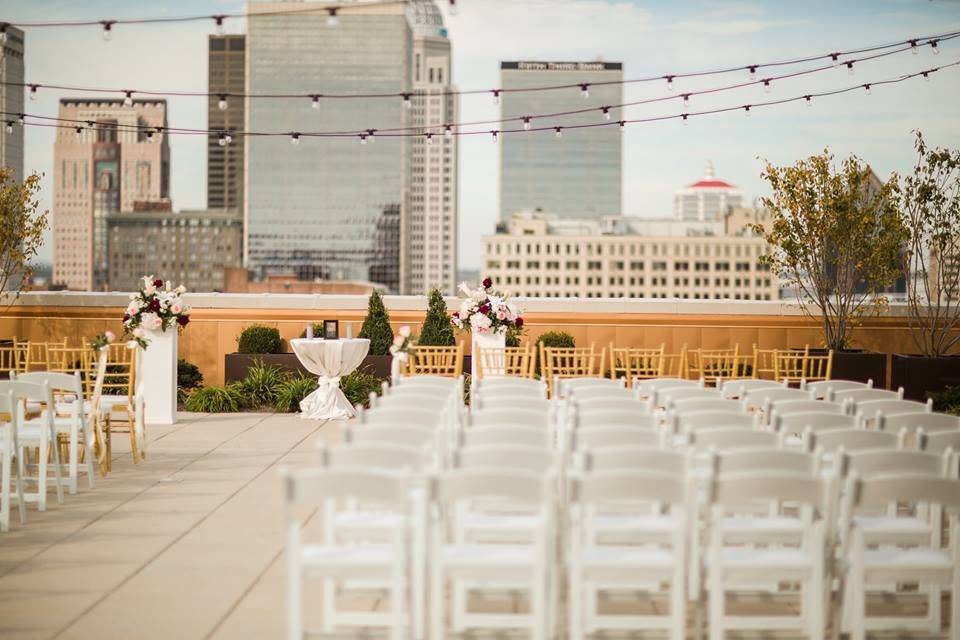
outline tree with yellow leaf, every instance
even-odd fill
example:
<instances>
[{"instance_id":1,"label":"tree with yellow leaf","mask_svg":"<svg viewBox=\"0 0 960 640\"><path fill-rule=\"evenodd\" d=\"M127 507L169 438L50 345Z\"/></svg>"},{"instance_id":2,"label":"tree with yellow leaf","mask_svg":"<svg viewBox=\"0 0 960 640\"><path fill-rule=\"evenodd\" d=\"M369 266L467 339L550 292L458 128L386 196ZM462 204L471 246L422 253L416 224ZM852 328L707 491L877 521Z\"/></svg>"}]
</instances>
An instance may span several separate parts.
<instances>
[{"instance_id":1,"label":"tree with yellow leaf","mask_svg":"<svg viewBox=\"0 0 960 640\"><path fill-rule=\"evenodd\" d=\"M0 168L0 302L10 306L32 276L34 268L32 262L43 243L43 235L48 226L48 212L39 210L38 196L41 176L34 172L22 182L16 181L11 168Z\"/></svg>"}]
</instances>

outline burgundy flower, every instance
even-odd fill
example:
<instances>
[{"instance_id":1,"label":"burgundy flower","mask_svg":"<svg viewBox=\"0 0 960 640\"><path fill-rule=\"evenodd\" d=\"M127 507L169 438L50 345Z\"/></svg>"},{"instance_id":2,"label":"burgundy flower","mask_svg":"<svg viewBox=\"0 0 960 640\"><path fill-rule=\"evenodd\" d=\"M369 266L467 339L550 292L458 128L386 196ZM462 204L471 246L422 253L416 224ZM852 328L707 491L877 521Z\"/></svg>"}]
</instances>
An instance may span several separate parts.
<instances>
[{"instance_id":1,"label":"burgundy flower","mask_svg":"<svg viewBox=\"0 0 960 640\"><path fill-rule=\"evenodd\" d=\"M485 314L489 312L491 308L490 304L488 303L484 303L478 308L479 312Z\"/></svg>"},{"instance_id":2,"label":"burgundy flower","mask_svg":"<svg viewBox=\"0 0 960 640\"><path fill-rule=\"evenodd\" d=\"M522 317L517 317L514 322L514 323L517 328L521 328L523 326L524 322Z\"/></svg>"},{"instance_id":3,"label":"burgundy flower","mask_svg":"<svg viewBox=\"0 0 960 640\"><path fill-rule=\"evenodd\" d=\"M154 286L159 288L164 286L164 281L161 279L155 279L153 283Z\"/></svg>"},{"instance_id":4,"label":"burgundy flower","mask_svg":"<svg viewBox=\"0 0 960 640\"><path fill-rule=\"evenodd\" d=\"M148 303L148 309L152 312L159 312L161 307L159 299L155 298Z\"/></svg>"},{"instance_id":5,"label":"burgundy flower","mask_svg":"<svg viewBox=\"0 0 960 640\"><path fill-rule=\"evenodd\" d=\"M453 318L459 318L459 312L453 312L452 315Z\"/></svg>"},{"instance_id":6,"label":"burgundy flower","mask_svg":"<svg viewBox=\"0 0 960 640\"><path fill-rule=\"evenodd\" d=\"M181 315L179 316L178 316L176 322L182 327L186 327L190 320L188 315Z\"/></svg>"},{"instance_id":7,"label":"burgundy flower","mask_svg":"<svg viewBox=\"0 0 960 640\"><path fill-rule=\"evenodd\" d=\"M130 317L129 314L125 313L123 316L123 322L124 322L128 321Z\"/></svg>"},{"instance_id":8,"label":"burgundy flower","mask_svg":"<svg viewBox=\"0 0 960 640\"><path fill-rule=\"evenodd\" d=\"M487 276L482 282L483 288L487 289L491 287L493 283L491 278Z\"/></svg>"}]
</instances>

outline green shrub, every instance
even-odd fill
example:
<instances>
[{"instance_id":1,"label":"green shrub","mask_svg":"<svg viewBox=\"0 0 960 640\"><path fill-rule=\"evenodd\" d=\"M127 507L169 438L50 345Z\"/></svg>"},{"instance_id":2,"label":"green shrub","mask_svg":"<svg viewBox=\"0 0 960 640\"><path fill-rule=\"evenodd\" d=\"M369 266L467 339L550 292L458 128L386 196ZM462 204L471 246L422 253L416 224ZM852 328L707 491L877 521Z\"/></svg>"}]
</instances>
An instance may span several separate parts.
<instances>
[{"instance_id":1,"label":"green shrub","mask_svg":"<svg viewBox=\"0 0 960 640\"><path fill-rule=\"evenodd\" d=\"M217 386L197 388L186 397L185 408L189 411L207 413L232 413L239 412L244 406L242 393L235 384L222 387Z\"/></svg>"},{"instance_id":2,"label":"green shrub","mask_svg":"<svg viewBox=\"0 0 960 640\"><path fill-rule=\"evenodd\" d=\"M313 337L317 338L319 337L323 337L324 333L322 323L313 323ZM306 338L306 327L300 332L299 338Z\"/></svg>"},{"instance_id":3,"label":"green shrub","mask_svg":"<svg viewBox=\"0 0 960 640\"><path fill-rule=\"evenodd\" d=\"M393 334L390 324L388 313L383 304L382 296L378 291L374 291L369 298L367 314L358 337L370 340L369 355L378 356L388 355L393 339Z\"/></svg>"},{"instance_id":4,"label":"green shrub","mask_svg":"<svg viewBox=\"0 0 960 640\"><path fill-rule=\"evenodd\" d=\"M203 375L196 365L180 357L177 367L177 387L186 390L194 389L203 385Z\"/></svg>"},{"instance_id":5,"label":"green shrub","mask_svg":"<svg viewBox=\"0 0 960 640\"><path fill-rule=\"evenodd\" d=\"M934 411L956 415L960 415L960 386L948 386L942 391L931 394L934 403L933 405Z\"/></svg>"},{"instance_id":6,"label":"green shrub","mask_svg":"<svg viewBox=\"0 0 960 640\"><path fill-rule=\"evenodd\" d=\"M447 308L442 294L439 289L434 289L430 292L428 309L417 343L426 346L455 346L455 339L453 327L447 314Z\"/></svg>"},{"instance_id":7,"label":"green shrub","mask_svg":"<svg viewBox=\"0 0 960 640\"><path fill-rule=\"evenodd\" d=\"M520 339L523 332L523 328L511 327L507 329L505 336L505 347L510 347L514 348L520 346Z\"/></svg>"},{"instance_id":8,"label":"green shrub","mask_svg":"<svg viewBox=\"0 0 960 640\"><path fill-rule=\"evenodd\" d=\"M540 335L537 339L538 344L542 343L545 347L566 348L575 348L575 342L573 336L565 332L559 331L551 331Z\"/></svg>"},{"instance_id":9,"label":"green shrub","mask_svg":"<svg viewBox=\"0 0 960 640\"><path fill-rule=\"evenodd\" d=\"M264 365L263 361L257 360L254 366L248 368L247 373L243 380L238 383L247 402L250 406L258 408L272 406L276 398L278 388L290 378L289 373L278 367Z\"/></svg>"},{"instance_id":10,"label":"green shrub","mask_svg":"<svg viewBox=\"0 0 960 640\"><path fill-rule=\"evenodd\" d=\"M308 377L301 375L289 378L279 385L275 391L274 408L279 412L295 412L299 411L299 404L301 400L312 392L317 388L317 379L314 377Z\"/></svg>"},{"instance_id":11,"label":"green shrub","mask_svg":"<svg viewBox=\"0 0 960 640\"><path fill-rule=\"evenodd\" d=\"M372 392L380 392L384 379L359 371L355 371L342 377L340 383L340 387L343 392L352 406L359 404L365 406L369 406L369 394Z\"/></svg>"},{"instance_id":12,"label":"green shrub","mask_svg":"<svg viewBox=\"0 0 960 640\"><path fill-rule=\"evenodd\" d=\"M238 344L238 352L248 354L272 354L281 353L282 347L282 343L278 329L274 327L269 327L261 325L252 325L243 329L237 340Z\"/></svg>"}]
</instances>

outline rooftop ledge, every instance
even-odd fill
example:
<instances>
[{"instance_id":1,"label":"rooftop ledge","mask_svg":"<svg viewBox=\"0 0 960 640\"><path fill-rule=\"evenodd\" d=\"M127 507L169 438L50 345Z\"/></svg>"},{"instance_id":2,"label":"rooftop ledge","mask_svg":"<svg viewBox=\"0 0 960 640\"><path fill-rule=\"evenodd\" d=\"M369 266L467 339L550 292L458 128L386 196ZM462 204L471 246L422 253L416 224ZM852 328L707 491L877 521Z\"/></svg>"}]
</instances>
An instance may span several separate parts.
<instances>
[{"instance_id":1,"label":"rooftop ledge","mask_svg":"<svg viewBox=\"0 0 960 640\"><path fill-rule=\"evenodd\" d=\"M516 297L517 301L526 313L577 313L684 315L690 314L731 315L802 316L805 312L797 302L789 299L774 301L713 300L612 298L534 298ZM361 311L367 308L367 296L356 295L259 293L188 293L183 297L193 309L264 309ZM130 294L122 292L57 292L24 292L14 304L20 306L77 307L93 308L104 307L122 308L128 304ZM422 311L427 309L427 296L412 296L386 295L383 302L390 311ZM906 317L907 305L892 303L880 312L883 317ZM458 309L461 298L446 296L448 310Z\"/></svg>"}]
</instances>

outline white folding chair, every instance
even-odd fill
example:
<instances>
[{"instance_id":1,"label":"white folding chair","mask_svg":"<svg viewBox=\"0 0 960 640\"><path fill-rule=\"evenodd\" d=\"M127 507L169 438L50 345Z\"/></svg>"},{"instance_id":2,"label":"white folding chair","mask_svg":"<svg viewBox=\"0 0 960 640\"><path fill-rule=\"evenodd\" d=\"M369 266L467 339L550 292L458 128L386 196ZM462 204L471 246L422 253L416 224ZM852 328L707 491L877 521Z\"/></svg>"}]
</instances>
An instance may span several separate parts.
<instances>
[{"instance_id":1,"label":"white folding chair","mask_svg":"<svg viewBox=\"0 0 960 640\"><path fill-rule=\"evenodd\" d=\"M815 434L823 431L836 430L862 429L862 419L860 415L841 414L830 412L800 412L781 415L774 411L772 422L776 430L787 435L794 435L803 434L808 431Z\"/></svg>"},{"instance_id":2,"label":"white folding chair","mask_svg":"<svg viewBox=\"0 0 960 640\"><path fill-rule=\"evenodd\" d=\"M403 640L414 633L407 606L411 552L410 541L413 525L408 493L408 483L405 475L370 469L319 469L284 474L287 530L287 637L291 640L302 640L305 636L303 625L303 580L309 578L323 578L323 631L330 634L337 626L387 627L391 640ZM365 505L396 515L396 520L387 540L382 540L383 532L378 531L373 542L354 537L343 539L330 524L333 518L326 518L322 543L306 544L303 540L303 517L299 512L304 508L323 508L328 517L335 513L339 501ZM362 581L384 587L389 595L390 606L387 612L365 611L342 611L336 607L336 589L349 581Z\"/></svg>"},{"instance_id":3,"label":"white folding chair","mask_svg":"<svg viewBox=\"0 0 960 640\"><path fill-rule=\"evenodd\" d=\"M573 428L613 425L625 426L654 429L658 426L659 418L655 415L619 409L607 409L609 410L586 411L576 411L573 418Z\"/></svg>"},{"instance_id":4,"label":"white folding chair","mask_svg":"<svg viewBox=\"0 0 960 640\"><path fill-rule=\"evenodd\" d=\"M697 451L707 451L711 449L722 452L743 449L756 449L760 448L769 449L782 447L782 439L779 434L768 431L761 431L754 428L746 428L726 427L714 429L703 429L696 431L688 431L686 435L688 443Z\"/></svg>"},{"instance_id":5,"label":"white folding chair","mask_svg":"<svg viewBox=\"0 0 960 640\"><path fill-rule=\"evenodd\" d=\"M84 387L79 370L73 374L43 371L18 374L14 379L23 382L38 384L48 384L53 392L55 405L47 410L53 412L54 427L58 437L62 435L67 437L68 457L66 467L68 492L75 495L78 488L78 478L81 467L79 446L82 438L85 461L84 468L90 489L95 486L95 460L93 427L87 417L88 407L84 398ZM30 425L44 423L47 418L44 414L38 418L28 419L23 423L28 429ZM63 402L58 402L58 397L70 398Z\"/></svg>"},{"instance_id":6,"label":"white folding chair","mask_svg":"<svg viewBox=\"0 0 960 640\"><path fill-rule=\"evenodd\" d=\"M532 640L546 640L551 625L547 589L548 563L553 561L548 552L552 547L547 537L555 532L552 517L552 489L555 479L550 476L515 470L499 469L456 469L433 478L431 484L432 509L430 616L430 640L444 640L449 637L444 624L444 614L447 609L444 586L449 580L452 594L450 601L452 633L459 634L474 628L496 629L519 628L528 630ZM497 500L505 506L526 506L537 514L537 524L523 544L488 544L463 540L457 517L475 500ZM467 600L469 589L486 589L490 588L528 591L530 595L529 613L482 613L468 611Z\"/></svg>"},{"instance_id":7,"label":"white folding chair","mask_svg":"<svg viewBox=\"0 0 960 640\"><path fill-rule=\"evenodd\" d=\"M507 444L502 445L491 444L460 447L453 455L453 468L501 468L526 470L535 473L542 474L546 473L556 466L556 453L544 447Z\"/></svg>"},{"instance_id":8,"label":"white folding chair","mask_svg":"<svg viewBox=\"0 0 960 640\"><path fill-rule=\"evenodd\" d=\"M556 406L556 401L529 396L505 395L489 399L482 396L471 406L471 411L480 412L493 409L507 411L516 411L535 412L543 414L554 414Z\"/></svg>"},{"instance_id":9,"label":"white folding chair","mask_svg":"<svg viewBox=\"0 0 960 640\"><path fill-rule=\"evenodd\" d=\"M851 388L840 390L834 390L826 399L837 402L850 401L858 404L865 401L882 400L903 400L905 390L901 387L895 391L867 387L869 388Z\"/></svg>"},{"instance_id":10,"label":"white folding chair","mask_svg":"<svg viewBox=\"0 0 960 640\"><path fill-rule=\"evenodd\" d=\"M696 380L677 378L663 377L665 378L639 379L634 381L634 388L637 392L640 398L650 398L656 391L679 387L698 388L705 388L705 382L703 378Z\"/></svg>"},{"instance_id":11,"label":"white folding chair","mask_svg":"<svg viewBox=\"0 0 960 640\"><path fill-rule=\"evenodd\" d=\"M547 387L544 381L530 378L508 377L483 378L472 382L471 391L471 397L476 393L481 396L512 395L526 395L546 399L547 395Z\"/></svg>"},{"instance_id":12,"label":"white folding chair","mask_svg":"<svg viewBox=\"0 0 960 640\"><path fill-rule=\"evenodd\" d=\"M748 391L756 389L786 388L786 384L780 383L770 380L748 379L741 380L728 380L721 383L720 389L724 398L729 399L741 399Z\"/></svg>"},{"instance_id":13,"label":"white folding chair","mask_svg":"<svg viewBox=\"0 0 960 640\"><path fill-rule=\"evenodd\" d=\"M411 376L401 376L397 382L391 388L423 386L424 387L445 387L451 389L463 385L463 376L455 378L444 376L424 374L418 375Z\"/></svg>"},{"instance_id":14,"label":"white folding chair","mask_svg":"<svg viewBox=\"0 0 960 640\"><path fill-rule=\"evenodd\" d=\"M370 426L389 424L405 425L433 429L448 425L448 416L444 410L430 409L423 408L421 404L420 407L402 406L392 406L380 408L374 408L359 412L359 424Z\"/></svg>"},{"instance_id":15,"label":"white folding chair","mask_svg":"<svg viewBox=\"0 0 960 640\"><path fill-rule=\"evenodd\" d=\"M665 434L662 430L638 428L633 426L598 426L596 427L581 427L571 431L570 451L578 451L582 449L594 449L604 447L619 447L630 446L653 447L663 447L665 443Z\"/></svg>"},{"instance_id":16,"label":"white folding chair","mask_svg":"<svg viewBox=\"0 0 960 640\"><path fill-rule=\"evenodd\" d=\"M556 446L552 432L539 427L517 426L474 426L461 431L459 443L461 447L471 447L493 445L507 445L535 447L550 451Z\"/></svg>"},{"instance_id":17,"label":"white folding chair","mask_svg":"<svg viewBox=\"0 0 960 640\"><path fill-rule=\"evenodd\" d=\"M893 629L939 630L940 619L933 620L928 616L872 616L866 606L866 594L880 585L904 583L917 583L930 590L931 596L943 586L951 590L951 639L960 637L960 582L960 481L950 478L938 478L894 473L860 480L855 474L849 475L846 489L843 528L851 527L845 557L846 575L844 595L845 620L852 640L865 640L868 631L885 631ZM949 545L932 544L905 548L893 546L869 547L864 530L850 523L849 515L859 508L883 508L890 504L922 502L947 515L949 523Z\"/></svg>"},{"instance_id":18,"label":"white folding chair","mask_svg":"<svg viewBox=\"0 0 960 640\"><path fill-rule=\"evenodd\" d=\"M719 390L699 387L667 387L669 388L655 390L652 401L653 407L667 407L673 402L681 400L696 399L722 399L722 395Z\"/></svg>"},{"instance_id":19,"label":"white folding chair","mask_svg":"<svg viewBox=\"0 0 960 640\"><path fill-rule=\"evenodd\" d=\"M773 416L782 416L800 413L832 413L841 414L848 413L848 405L840 402L832 402L823 400L803 399L798 400L775 400L770 402L770 408Z\"/></svg>"},{"instance_id":20,"label":"white folding chair","mask_svg":"<svg viewBox=\"0 0 960 640\"><path fill-rule=\"evenodd\" d=\"M834 475L824 478L814 475L776 471L717 474L712 483L709 546L707 552L707 576L709 588L709 624L711 640L722 640L728 630L790 630L821 639L825 633L829 578L826 572L829 544L832 540L836 486ZM796 529L800 537L799 546L767 546L768 538L763 527L733 530L725 525L725 509L754 501L787 502L798 504ZM733 614L726 611L726 593L745 587L755 588L758 583L774 585L783 582L801 583L801 603L799 615L755 616ZM758 544L750 544L750 532L755 533Z\"/></svg>"},{"instance_id":21,"label":"white folding chair","mask_svg":"<svg viewBox=\"0 0 960 640\"><path fill-rule=\"evenodd\" d=\"M584 399L577 397L568 405L571 412L577 412L581 414L600 411L618 410L636 413L649 413L649 402L633 398L621 397L604 397Z\"/></svg>"},{"instance_id":22,"label":"white folding chair","mask_svg":"<svg viewBox=\"0 0 960 640\"><path fill-rule=\"evenodd\" d=\"M508 426L512 425L530 427L535 427L547 430L551 430L555 425L555 416L548 412L525 410L514 410L496 407L482 410L471 410L467 419L467 428L494 426Z\"/></svg>"},{"instance_id":23,"label":"white folding chair","mask_svg":"<svg viewBox=\"0 0 960 640\"><path fill-rule=\"evenodd\" d=\"M430 447L437 448L441 446L442 437L436 430L421 426L412 426L404 424L391 424L387 423L371 425L364 424L358 425L348 422L347 427L344 431L344 439L346 443L369 444L384 443L417 448ZM440 455L441 451L437 451L437 455Z\"/></svg>"},{"instance_id":24,"label":"white folding chair","mask_svg":"<svg viewBox=\"0 0 960 640\"><path fill-rule=\"evenodd\" d=\"M729 413L738 412L745 413L745 407L740 401L725 399L721 397L700 398L673 399L667 407L668 412L678 415L707 412L724 413Z\"/></svg>"},{"instance_id":25,"label":"white folding chair","mask_svg":"<svg viewBox=\"0 0 960 640\"><path fill-rule=\"evenodd\" d=\"M779 387L781 388L761 388L748 390L744 396L744 401L748 409L757 409L763 411L765 416L769 417L770 412L769 407L773 402L789 400L805 400L812 399L811 393L805 390Z\"/></svg>"},{"instance_id":26,"label":"white folding chair","mask_svg":"<svg viewBox=\"0 0 960 640\"><path fill-rule=\"evenodd\" d=\"M877 426L881 429L895 431L905 427L910 433L922 429L927 434L943 432L960 432L960 417L942 413L933 413L922 410L917 411L889 413L883 410Z\"/></svg>"},{"instance_id":27,"label":"white folding chair","mask_svg":"<svg viewBox=\"0 0 960 640\"><path fill-rule=\"evenodd\" d=\"M694 500L684 478L650 472L617 470L592 473L571 481L572 542L569 563L570 570L569 605L569 636L571 640L582 640L586 634L602 630L667 630L672 640L682 640L685 636L686 606L685 580L686 576L686 505ZM621 508L625 502L646 503L657 501L668 505L666 518L669 526L656 532L669 546L651 545L635 546L599 544L588 533L591 517L605 505L614 504ZM669 582L670 611L668 616L600 613L599 608L599 595L606 590L648 590L650 583Z\"/></svg>"},{"instance_id":28,"label":"white folding chair","mask_svg":"<svg viewBox=\"0 0 960 640\"><path fill-rule=\"evenodd\" d=\"M600 377L581 377L577 378L569 378L561 379L559 383L564 396L575 394L586 389L593 388L620 389L625 389L625 379L621 378L615 379Z\"/></svg>"},{"instance_id":29,"label":"white folding chair","mask_svg":"<svg viewBox=\"0 0 960 640\"><path fill-rule=\"evenodd\" d=\"M875 449L900 449L904 448L906 433L905 429L898 433L852 428L854 429L831 429L808 434L805 438L818 448L826 452L833 452L841 448L848 452Z\"/></svg>"},{"instance_id":30,"label":"white folding chair","mask_svg":"<svg viewBox=\"0 0 960 640\"><path fill-rule=\"evenodd\" d=\"M423 447L385 442L369 442L350 439L339 445L329 446L322 444L318 447L321 467L338 468L361 468L394 471L418 472L427 468L431 462L427 448Z\"/></svg>"},{"instance_id":31,"label":"white folding chair","mask_svg":"<svg viewBox=\"0 0 960 640\"><path fill-rule=\"evenodd\" d=\"M707 411L705 412L692 412L672 415L673 428L676 433L695 433L702 430L708 430L729 428L748 429L759 429L760 423L757 414L748 414L740 412L723 412Z\"/></svg>"},{"instance_id":32,"label":"white folding chair","mask_svg":"<svg viewBox=\"0 0 960 640\"><path fill-rule=\"evenodd\" d=\"M63 481L61 475L61 466L54 419L55 406L52 390L48 383L36 383L16 381L0 381L0 394L12 391L20 412L18 429L16 434L17 458L24 461L20 469L22 473L20 478L23 483L35 483L38 491L31 493L24 490L24 499L29 502L36 502L40 511L46 511L49 467L53 467L54 481L58 505L63 503ZM37 403L43 407L40 419L26 424L26 403ZM37 463L27 465L25 455L26 449L38 449ZM35 467L37 471L35 478L25 471ZM48 457L52 458L52 465L48 463Z\"/></svg>"},{"instance_id":33,"label":"white folding chair","mask_svg":"<svg viewBox=\"0 0 960 640\"><path fill-rule=\"evenodd\" d=\"M5 414L9 421L0 424L0 489L0 531L5 532L9 530L10 514L10 505L13 498L13 481L15 481L20 523L24 524L26 520L25 505L21 469L23 465L17 446L17 432L19 428L21 413L18 409L13 390L8 390L0 396L0 414ZM12 462L16 458L16 467Z\"/></svg>"},{"instance_id":34,"label":"white folding chair","mask_svg":"<svg viewBox=\"0 0 960 640\"><path fill-rule=\"evenodd\" d=\"M813 394L815 399L826 399L830 394L830 389L834 392L856 389L869 389L874 387L872 378L865 383L856 381L832 379L808 383L806 382L801 383L801 388L809 391Z\"/></svg>"},{"instance_id":35,"label":"white folding chair","mask_svg":"<svg viewBox=\"0 0 960 640\"><path fill-rule=\"evenodd\" d=\"M934 452L942 452L951 447L954 452L960 453L960 430L952 431L940 431L932 433L926 433L925 430L921 439L921 446L923 450Z\"/></svg>"},{"instance_id":36,"label":"white folding chair","mask_svg":"<svg viewBox=\"0 0 960 640\"><path fill-rule=\"evenodd\" d=\"M580 387L566 396L573 401L588 400L639 400L635 391L621 386L604 386L594 386Z\"/></svg>"}]
</instances>

